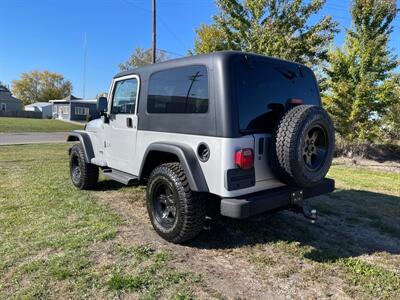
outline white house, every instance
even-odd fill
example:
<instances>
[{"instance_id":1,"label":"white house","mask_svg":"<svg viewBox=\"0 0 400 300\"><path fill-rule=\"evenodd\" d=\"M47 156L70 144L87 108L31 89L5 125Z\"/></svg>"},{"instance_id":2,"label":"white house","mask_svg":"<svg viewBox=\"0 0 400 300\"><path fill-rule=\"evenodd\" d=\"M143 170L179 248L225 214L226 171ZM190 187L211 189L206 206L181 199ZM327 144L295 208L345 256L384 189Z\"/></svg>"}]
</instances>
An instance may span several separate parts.
<instances>
[{"instance_id":1,"label":"white house","mask_svg":"<svg viewBox=\"0 0 400 300\"><path fill-rule=\"evenodd\" d=\"M30 111L41 112L42 114L42 118L51 118L52 116L52 108L53 104L48 102L35 102L37 103L30 104L25 106L25 111Z\"/></svg>"}]
</instances>

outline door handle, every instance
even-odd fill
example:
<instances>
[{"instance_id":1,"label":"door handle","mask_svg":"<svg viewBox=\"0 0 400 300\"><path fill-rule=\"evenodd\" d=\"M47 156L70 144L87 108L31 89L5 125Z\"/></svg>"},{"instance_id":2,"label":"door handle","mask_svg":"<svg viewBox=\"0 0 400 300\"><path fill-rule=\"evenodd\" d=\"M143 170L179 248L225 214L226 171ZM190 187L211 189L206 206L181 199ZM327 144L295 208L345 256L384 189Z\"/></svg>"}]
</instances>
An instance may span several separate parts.
<instances>
[{"instance_id":1,"label":"door handle","mask_svg":"<svg viewBox=\"0 0 400 300\"><path fill-rule=\"evenodd\" d=\"M133 122L132 118L128 117L126 120L126 124L128 128L133 128Z\"/></svg>"}]
</instances>

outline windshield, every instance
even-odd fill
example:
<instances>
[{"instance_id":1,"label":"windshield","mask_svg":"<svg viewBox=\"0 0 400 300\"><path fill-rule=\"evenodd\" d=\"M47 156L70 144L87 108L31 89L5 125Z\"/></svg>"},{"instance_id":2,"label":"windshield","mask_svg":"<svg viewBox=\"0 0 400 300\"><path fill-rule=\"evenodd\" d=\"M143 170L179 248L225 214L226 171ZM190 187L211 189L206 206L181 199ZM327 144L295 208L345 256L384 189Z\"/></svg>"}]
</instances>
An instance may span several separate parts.
<instances>
[{"instance_id":1,"label":"windshield","mask_svg":"<svg viewBox=\"0 0 400 300\"><path fill-rule=\"evenodd\" d=\"M282 113L290 99L302 99L305 104L320 104L320 98L318 88L313 74L311 70L293 63L271 59L263 59L253 59L248 63L244 60L236 63L234 68L235 76L235 91L239 114L240 131L264 131L271 132L275 126L278 117Z\"/></svg>"}]
</instances>

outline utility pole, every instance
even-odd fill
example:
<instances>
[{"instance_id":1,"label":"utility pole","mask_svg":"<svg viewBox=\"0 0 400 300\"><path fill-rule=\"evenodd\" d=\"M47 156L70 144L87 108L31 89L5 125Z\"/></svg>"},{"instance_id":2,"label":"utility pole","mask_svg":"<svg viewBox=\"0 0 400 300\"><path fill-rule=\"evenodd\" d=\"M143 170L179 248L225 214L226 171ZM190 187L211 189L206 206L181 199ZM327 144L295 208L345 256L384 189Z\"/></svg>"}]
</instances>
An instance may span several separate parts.
<instances>
[{"instance_id":1,"label":"utility pole","mask_svg":"<svg viewBox=\"0 0 400 300\"><path fill-rule=\"evenodd\" d=\"M85 31L84 36L84 42L83 65L83 94L83 99L85 99L86 81L86 73L87 55L87 34Z\"/></svg>"},{"instance_id":2,"label":"utility pole","mask_svg":"<svg viewBox=\"0 0 400 300\"><path fill-rule=\"evenodd\" d=\"M156 0L152 0L152 18L153 22L152 33L152 63L154 64L156 61Z\"/></svg>"}]
</instances>

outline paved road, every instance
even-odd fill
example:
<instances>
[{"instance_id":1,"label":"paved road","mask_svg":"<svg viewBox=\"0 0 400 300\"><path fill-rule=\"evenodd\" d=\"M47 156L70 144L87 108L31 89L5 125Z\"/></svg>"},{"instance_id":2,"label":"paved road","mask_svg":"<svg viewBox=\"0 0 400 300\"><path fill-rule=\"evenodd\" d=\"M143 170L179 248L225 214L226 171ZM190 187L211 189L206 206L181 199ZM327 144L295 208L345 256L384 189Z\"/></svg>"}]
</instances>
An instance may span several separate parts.
<instances>
[{"instance_id":1,"label":"paved road","mask_svg":"<svg viewBox=\"0 0 400 300\"><path fill-rule=\"evenodd\" d=\"M52 143L65 142L66 138L67 132L55 132L51 133L33 132L27 133L0 133L0 145L17 144L22 144L45 143Z\"/></svg>"}]
</instances>

